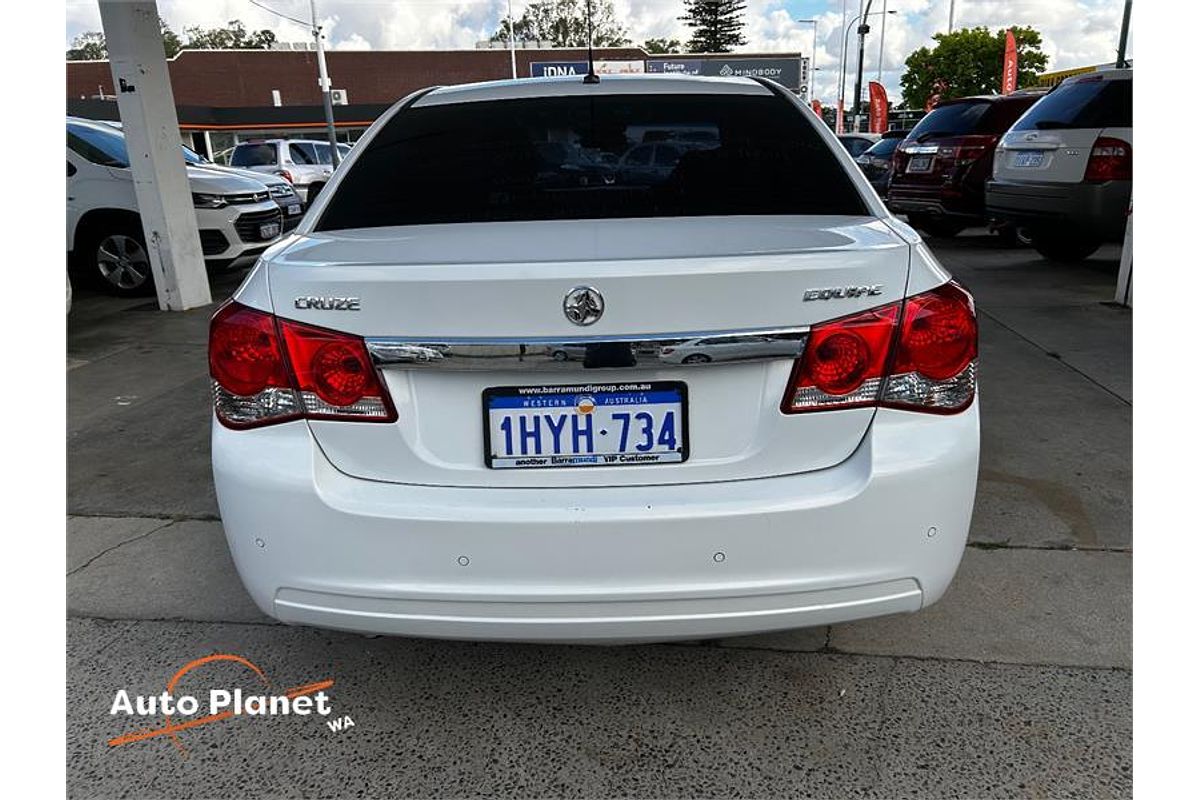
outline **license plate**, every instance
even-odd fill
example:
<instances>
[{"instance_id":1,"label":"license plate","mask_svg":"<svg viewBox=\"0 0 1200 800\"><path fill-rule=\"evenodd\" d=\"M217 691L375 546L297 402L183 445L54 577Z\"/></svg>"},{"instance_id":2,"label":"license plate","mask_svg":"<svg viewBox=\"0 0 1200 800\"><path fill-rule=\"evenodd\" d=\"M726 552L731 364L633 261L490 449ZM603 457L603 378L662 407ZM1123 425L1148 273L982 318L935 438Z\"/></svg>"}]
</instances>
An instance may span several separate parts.
<instances>
[{"instance_id":1,"label":"license plate","mask_svg":"<svg viewBox=\"0 0 1200 800\"><path fill-rule=\"evenodd\" d=\"M910 173L926 173L931 171L933 157L928 155L910 157L907 170Z\"/></svg>"},{"instance_id":2,"label":"license plate","mask_svg":"<svg viewBox=\"0 0 1200 800\"><path fill-rule=\"evenodd\" d=\"M273 238L279 235L281 230L281 227L279 223L272 222L270 223L261 224L259 228L260 238L264 240Z\"/></svg>"},{"instance_id":3,"label":"license plate","mask_svg":"<svg viewBox=\"0 0 1200 800\"><path fill-rule=\"evenodd\" d=\"M687 460L687 392L685 383L664 381L616 384L594 384L567 386L492 387L483 392L485 463L491 469L524 469L573 467L646 465L680 463Z\"/></svg>"},{"instance_id":4,"label":"license plate","mask_svg":"<svg viewBox=\"0 0 1200 800\"><path fill-rule=\"evenodd\" d=\"M1011 166L1015 168L1034 168L1042 166L1044 153L1037 151L1019 151L1012 154Z\"/></svg>"},{"instance_id":5,"label":"license plate","mask_svg":"<svg viewBox=\"0 0 1200 800\"><path fill-rule=\"evenodd\" d=\"M286 209L287 216L292 216L300 214L302 210L301 204L289 204Z\"/></svg>"}]
</instances>

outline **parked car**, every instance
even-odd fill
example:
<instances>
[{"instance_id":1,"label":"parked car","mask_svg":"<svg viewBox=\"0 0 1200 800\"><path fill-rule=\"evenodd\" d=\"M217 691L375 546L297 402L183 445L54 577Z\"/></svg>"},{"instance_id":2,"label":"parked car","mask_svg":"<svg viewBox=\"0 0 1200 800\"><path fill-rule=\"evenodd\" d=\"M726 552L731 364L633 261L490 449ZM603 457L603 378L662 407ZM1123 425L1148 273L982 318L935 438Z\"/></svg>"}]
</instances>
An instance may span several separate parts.
<instances>
[{"instance_id":1,"label":"parked car","mask_svg":"<svg viewBox=\"0 0 1200 800\"><path fill-rule=\"evenodd\" d=\"M98 280L103 287L117 294L136 294L152 292L153 282L123 132L113 126L75 118L67 118L67 250L76 268ZM255 257L282 236L282 214L263 182L233 173L189 164L186 168L192 194L203 254L209 269L227 269L251 263Z\"/></svg>"},{"instance_id":2,"label":"parked car","mask_svg":"<svg viewBox=\"0 0 1200 800\"><path fill-rule=\"evenodd\" d=\"M704 638L817 625L922 608L943 596L963 553L973 506L979 450L976 319L971 295L953 282L911 228L892 217L834 137L793 94L764 79L605 75L597 84L574 78L437 87L385 112L306 214L294 238L271 250L212 320L208 348L214 400L213 471L224 531L240 576L259 609L283 622L373 633L476 639L620 641ZM542 182L534 145L551 133L613 153L663 127L716 129L719 146L687 151L662 185L593 185L564 192ZM715 357L684 366L661 356L672 342ZM444 357L425 357L431 342Z\"/></svg>"},{"instance_id":3,"label":"parked car","mask_svg":"<svg viewBox=\"0 0 1200 800\"><path fill-rule=\"evenodd\" d=\"M880 134L866 133L848 133L846 134L839 134L836 136L852 157L856 158L878 142L880 138Z\"/></svg>"},{"instance_id":4,"label":"parked car","mask_svg":"<svg viewBox=\"0 0 1200 800\"><path fill-rule=\"evenodd\" d=\"M1132 109L1133 69L1112 69L1069 78L1029 109L1002 138L998 146L993 175L986 188L986 208L993 217L1024 228L1038 252L1051 260L1074 261L1088 257L1105 241L1122 241L1131 194L1133 122Z\"/></svg>"},{"instance_id":5,"label":"parked car","mask_svg":"<svg viewBox=\"0 0 1200 800\"><path fill-rule=\"evenodd\" d=\"M896 150L893 160L893 170L887 194L887 204L894 212L906 214L913 226L933 236L954 236L968 226L985 224L987 220L984 190L986 180L991 177L993 156L999 138L1042 94L1034 91L1022 91L1002 96L977 96L944 101L922 118Z\"/></svg>"},{"instance_id":6,"label":"parked car","mask_svg":"<svg viewBox=\"0 0 1200 800\"><path fill-rule=\"evenodd\" d=\"M288 180L305 203L310 202L328 182L333 170L329 143L320 141L277 139L265 139L237 143L229 159L230 166L281 176ZM348 146L344 150L339 146L339 156L343 157L351 151Z\"/></svg>"},{"instance_id":7,"label":"parked car","mask_svg":"<svg viewBox=\"0 0 1200 800\"><path fill-rule=\"evenodd\" d=\"M189 148L181 145L185 161L192 166L215 170L225 171L253 179L264 184L270 193L271 199L279 206L282 216L282 231L287 234L298 225L303 214L304 206L303 202L290 182L279 176L215 164Z\"/></svg>"},{"instance_id":8,"label":"parked car","mask_svg":"<svg viewBox=\"0 0 1200 800\"><path fill-rule=\"evenodd\" d=\"M908 131L899 130L885 132L878 141L862 153L855 159L873 187L881 197L886 197L888 186L890 181L893 159L896 149L903 139L907 137Z\"/></svg>"}]
</instances>

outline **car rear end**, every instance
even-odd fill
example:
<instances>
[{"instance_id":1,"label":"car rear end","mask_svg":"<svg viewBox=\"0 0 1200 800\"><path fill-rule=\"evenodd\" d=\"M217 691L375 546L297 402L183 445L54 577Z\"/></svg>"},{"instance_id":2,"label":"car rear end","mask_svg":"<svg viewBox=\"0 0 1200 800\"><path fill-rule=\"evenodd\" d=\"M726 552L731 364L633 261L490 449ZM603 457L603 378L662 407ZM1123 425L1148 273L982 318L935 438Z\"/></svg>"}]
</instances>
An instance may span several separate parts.
<instances>
[{"instance_id":1,"label":"car rear end","mask_svg":"<svg viewBox=\"0 0 1200 800\"><path fill-rule=\"evenodd\" d=\"M209 355L214 384L213 467L228 542L243 581L261 609L284 622L380 633L478 639L621 641L703 637L816 625L920 608L940 597L957 569L970 523L978 455L975 317L970 295L954 284L911 230L891 218L831 134L777 86L747 79L605 78L597 85L570 79L441 89L409 97L371 128L287 244L271 250L213 322ZM665 132L708 136L717 144L688 150L660 181L567 186L546 171L539 144L568 141L614 159ZM721 358L674 359L698 340L720 340Z\"/></svg>"},{"instance_id":2,"label":"car rear end","mask_svg":"<svg viewBox=\"0 0 1200 800\"><path fill-rule=\"evenodd\" d=\"M997 150L993 179L987 183L987 210L992 217L1030 228L1034 236L1072 236L1092 240L1117 240L1123 235L1132 182L1132 69L1112 69L1069 78L1029 110L1004 136Z\"/></svg>"},{"instance_id":3,"label":"car rear end","mask_svg":"<svg viewBox=\"0 0 1200 800\"><path fill-rule=\"evenodd\" d=\"M922 229L964 227L985 222L984 186L992 171L993 154L1000 137L1017 118L1036 101L1037 95L1019 93L1006 96L969 97L942 102L921 120L895 152L887 199L888 207L895 212L906 214L915 226Z\"/></svg>"},{"instance_id":4,"label":"car rear end","mask_svg":"<svg viewBox=\"0 0 1200 800\"><path fill-rule=\"evenodd\" d=\"M892 171L892 160L899 145L907 136L909 131L890 131L883 134L880 140L855 158L856 162L880 197L886 197Z\"/></svg>"}]
</instances>

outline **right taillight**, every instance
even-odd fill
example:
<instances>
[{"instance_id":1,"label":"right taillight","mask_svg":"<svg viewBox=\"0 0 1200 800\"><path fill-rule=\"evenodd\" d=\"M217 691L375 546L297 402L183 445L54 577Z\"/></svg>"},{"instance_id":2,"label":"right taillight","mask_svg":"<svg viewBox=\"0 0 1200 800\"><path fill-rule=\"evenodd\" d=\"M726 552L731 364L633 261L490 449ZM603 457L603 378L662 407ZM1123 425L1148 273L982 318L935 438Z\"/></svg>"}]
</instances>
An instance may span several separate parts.
<instances>
[{"instance_id":1,"label":"right taillight","mask_svg":"<svg viewBox=\"0 0 1200 800\"><path fill-rule=\"evenodd\" d=\"M1093 145L1086 167L1084 178L1085 182L1103 182L1115 180L1132 180L1132 149L1130 144L1122 140L1111 137L1099 137Z\"/></svg>"},{"instance_id":2,"label":"right taillight","mask_svg":"<svg viewBox=\"0 0 1200 800\"><path fill-rule=\"evenodd\" d=\"M231 301L218 310L210 324L209 361L216 417L228 427L243 428L274 424L301 418L388 422L397 419L391 401L360 337L294 322Z\"/></svg>"},{"instance_id":3,"label":"right taillight","mask_svg":"<svg viewBox=\"0 0 1200 800\"><path fill-rule=\"evenodd\" d=\"M953 282L912 298L812 327L802 358L796 361L781 410L787 414L878 405L937 413L952 413L966 408L974 398L977 349L977 325L972 297Z\"/></svg>"}]
</instances>

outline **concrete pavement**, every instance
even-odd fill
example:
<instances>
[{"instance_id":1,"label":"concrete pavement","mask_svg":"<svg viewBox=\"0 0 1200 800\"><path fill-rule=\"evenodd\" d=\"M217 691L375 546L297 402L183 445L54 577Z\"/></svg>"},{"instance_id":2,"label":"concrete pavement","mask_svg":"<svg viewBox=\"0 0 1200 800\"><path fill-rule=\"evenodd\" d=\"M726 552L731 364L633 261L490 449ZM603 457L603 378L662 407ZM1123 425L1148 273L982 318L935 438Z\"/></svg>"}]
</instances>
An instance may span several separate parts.
<instances>
[{"instance_id":1,"label":"concrete pavement","mask_svg":"<svg viewBox=\"0 0 1200 800\"><path fill-rule=\"evenodd\" d=\"M72 796L692 795L886 796L1128 796L1131 783L1131 311L1107 306L1115 282L1117 251L1111 247L1078 268L1050 265L1028 250L1000 249L991 238L972 231L956 240L932 242L940 258L976 295L981 315L983 456L972 539L957 579L941 603L916 615L692 645L603 648L542 647L377 639L276 625L255 609L238 582L224 544L208 469L208 405L204 344L208 310L161 316L150 303L77 294L68 337L69 522L68 527L69 786ZM116 689L155 693L184 661L214 651L237 652L261 665L281 687L333 676L335 713L351 715L356 727L335 734L313 719L236 720L185 733L186 761L166 738L111 749L104 742L130 727L107 713ZM221 297L237 283L227 278L213 289Z\"/></svg>"}]
</instances>

